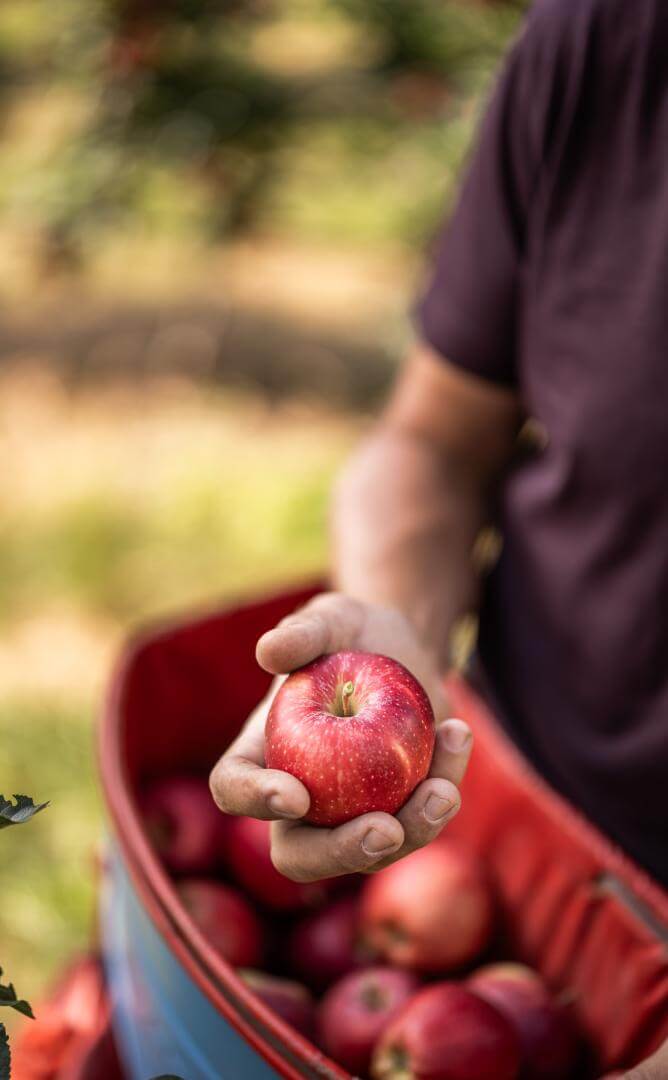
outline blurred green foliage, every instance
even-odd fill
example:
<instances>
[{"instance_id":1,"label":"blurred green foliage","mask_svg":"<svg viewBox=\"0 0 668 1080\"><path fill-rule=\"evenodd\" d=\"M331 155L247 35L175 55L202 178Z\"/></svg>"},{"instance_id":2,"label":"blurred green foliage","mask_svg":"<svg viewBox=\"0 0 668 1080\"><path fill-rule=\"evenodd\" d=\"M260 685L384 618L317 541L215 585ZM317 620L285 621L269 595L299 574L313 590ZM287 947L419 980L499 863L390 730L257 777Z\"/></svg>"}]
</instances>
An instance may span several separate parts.
<instances>
[{"instance_id":1,"label":"blurred green foliage","mask_svg":"<svg viewBox=\"0 0 668 1080\"><path fill-rule=\"evenodd\" d=\"M58 100L62 122L37 145L0 142L0 209L11 218L31 222L48 260L80 264L89 249L115 231L141 226L154 231L185 231L206 244L234 231L268 229L347 242L416 242L431 228L450 188L470 135L474 103L515 27L523 4L518 0L214 0L202 4L183 0L59 0L8 0L0 11L0 87L5 110L29 92Z\"/></svg>"},{"instance_id":2,"label":"blurred green foliage","mask_svg":"<svg viewBox=\"0 0 668 1080\"><path fill-rule=\"evenodd\" d=\"M0 387L0 457L12 460L12 478L0 484L0 693L0 791L26 791L51 805L27 830L4 830L0 850L4 898L0 910L0 963L36 1006L47 982L73 951L86 948L94 936L95 852L100 842L101 802L96 783L93 722L119 641L137 621L167 617L319 574L326 562L326 512L331 479L358 433L356 423L289 404L276 410L261 406L253 396L191 387L178 390L154 387L149 402L138 403L132 389L104 398L97 389L77 393L71 400L48 382L21 383L21 400L40 415L40 431L51 453L36 453L32 436L22 425L15 441L6 439L9 413L18 408L10 377Z\"/></svg>"},{"instance_id":3,"label":"blurred green foliage","mask_svg":"<svg viewBox=\"0 0 668 1080\"><path fill-rule=\"evenodd\" d=\"M272 581L315 574L325 564L327 496L339 463L350 443L355 426L335 419L329 424L309 417L276 416L250 405L247 397L209 393L201 400L194 419L160 415L160 400L154 401L144 426L130 402L118 414L126 428L124 445L120 446L115 409L103 424L87 418L79 421L79 436L90 450L90 461L79 465L75 482L65 474L69 456L77 453L76 446L61 445L54 465L63 465L58 486L46 504L38 498L9 496L0 526L0 625L6 629L37 612L65 607L76 614L114 625L257 589ZM44 483L53 462L43 460ZM16 465L21 474L21 450ZM148 459L153 469L142 469Z\"/></svg>"},{"instance_id":4,"label":"blurred green foliage","mask_svg":"<svg viewBox=\"0 0 668 1080\"><path fill-rule=\"evenodd\" d=\"M10 779L15 790L31 790L37 782L40 790L48 790L56 812L43 814L32 824L29 837L19 829L4 830L2 838L3 891L6 901L0 909L0 940L2 944L2 965L28 997L44 985L46 979L72 956L72 950L87 948L92 930L92 903L96 880L95 855L99 837L99 799L93 778L95 762L89 709L79 703L19 698L0 704L0 776Z\"/></svg>"},{"instance_id":5,"label":"blurred green foliage","mask_svg":"<svg viewBox=\"0 0 668 1080\"><path fill-rule=\"evenodd\" d=\"M39 269L84 271L91 260L122 237L136 238L159 252L212 246L239 233L308 240L329 247L415 245L430 232L448 199L471 134L481 93L520 18L520 0L57 0L6 0L0 7L0 210L3 233L28 237ZM92 855L101 827L90 723L112 652L130 623L317 573L326 562L326 508L332 476L357 432L355 420L266 411L255 403L221 397L147 402L139 414L134 400L73 407L40 385L26 388L27 400L7 419L0 393L0 458L12 464L0 477L0 666L0 790L25 790L53 805L24 834L6 829L1 855L9 902L0 910L0 962L29 996L37 996L56 968L89 940L95 880ZM134 267L124 260L122 286L132 293ZM42 686L44 670L61 690ZM290 360L279 355L281 380Z\"/></svg>"}]
</instances>

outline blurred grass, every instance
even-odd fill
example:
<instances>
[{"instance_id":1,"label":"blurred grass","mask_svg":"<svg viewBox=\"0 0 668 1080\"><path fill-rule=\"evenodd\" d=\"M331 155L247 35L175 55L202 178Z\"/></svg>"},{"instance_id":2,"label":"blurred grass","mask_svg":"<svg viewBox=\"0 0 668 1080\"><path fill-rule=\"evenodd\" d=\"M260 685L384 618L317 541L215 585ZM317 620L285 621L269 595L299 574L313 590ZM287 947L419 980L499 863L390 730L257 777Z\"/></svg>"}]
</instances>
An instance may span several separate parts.
<instances>
[{"instance_id":1,"label":"blurred grass","mask_svg":"<svg viewBox=\"0 0 668 1080\"><path fill-rule=\"evenodd\" d=\"M90 941L94 887L93 856L101 831L101 800L96 786L92 723L114 653L123 635L138 621L206 605L321 572L326 563L326 506L332 476L359 429L359 421L329 415L324 408L301 402L269 409L251 395L223 393L192 384L155 381L140 393L135 386L66 391L46 369L18 370L0 377L0 458L13 464L0 478L0 793L25 792L52 805L22 829L5 830L0 837L2 900L0 907L0 964L24 996L36 998L67 957Z\"/></svg>"},{"instance_id":2,"label":"blurred grass","mask_svg":"<svg viewBox=\"0 0 668 1080\"><path fill-rule=\"evenodd\" d=\"M262 0L194 5L171 0L162 7L133 0L61 0L56 18L50 0L9 0L0 11L0 108L4 109L4 136L0 132L0 205L9 234L31 238L36 259L64 267L81 266L124 233L211 243L235 231L249 230L360 247L369 242L409 246L428 237L452 192L457 170L470 138L476 107L520 15L523 0Z\"/></svg>"},{"instance_id":3,"label":"blurred grass","mask_svg":"<svg viewBox=\"0 0 668 1080\"><path fill-rule=\"evenodd\" d=\"M92 924L92 854L101 831L101 800L96 787L91 725L114 652L134 623L315 575L327 564L326 511L332 476L362 427L362 418L332 412L346 371L337 362L314 367L312 346L300 361L320 386L321 400L270 405L258 395L165 376L162 354L127 383L132 325L116 319L109 302L201 300L253 317L268 310L321 331L345 326L349 342L393 348L403 337L401 312L414 283L415 252L448 204L493 67L516 25L523 0L165 0L161 5L134 0L6 0L0 7L0 290L7 321L18 311L39 344L39 364L27 362L30 347L8 341L16 366L0 371L0 793L23 791L52 805L31 824L1 835L0 963L21 994L35 999L72 950L86 946ZM103 326L104 365L94 346L73 357L71 370L97 378L66 385L55 376L56 335L89 311ZM299 337L278 339L269 331L259 345L275 385L282 385Z\"/></svg>"},{"instance_id":4,"label":"blurred grass","mask_svg":"<svg viewBox=\"0 0 668 1080\"><path fill-rule=\"evenodd\" d=\"M0 612L5 623L60 604L99 619L114 621L154 614L260 586L276 576L308 576L324 563L327 492L331 479L359 421L328 414L324 408L306 404L268 407L249 394L216 391L190 384L154 382L142 392L131 386L105 394L98 389L77 392L72 398L47 374L30 378L8 376L4 382L4 415L15 413L18 421L0 431L0 446L14 467L0 482L5 509L0 526ZM39 413L40 443L35 443L27 416Z\"/></svg>"},{"instance_id":5,"label":"blurred grass","mask_svg":"<svg viewBox=\"0 0 668 1080\"><path fill-rule=\"evenodd\" d=\"M75 693L63 701L37 695L11 697L0 702L0 777L11 784L12 793L40 791L53 804L25 826L2 831L2 903L0 907L0 937L3 969L22 995L29 997L43 988L53 973L77 951L86 948L92 936L95 881L95 854L100 837L100 800L94 778L93 734L90 703L77 701Z\"/></svg>"}]
</instances>

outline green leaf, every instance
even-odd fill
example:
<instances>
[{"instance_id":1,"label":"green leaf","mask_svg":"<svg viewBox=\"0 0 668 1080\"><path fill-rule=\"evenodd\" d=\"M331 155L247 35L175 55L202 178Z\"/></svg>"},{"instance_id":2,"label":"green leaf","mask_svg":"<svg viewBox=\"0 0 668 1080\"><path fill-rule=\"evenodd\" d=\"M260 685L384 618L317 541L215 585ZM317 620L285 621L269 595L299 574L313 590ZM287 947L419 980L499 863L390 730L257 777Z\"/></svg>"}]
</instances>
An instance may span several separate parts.
<instances>
[{"instance_id":1,"label":"green leaf","mask_svg":"<svg viewBox=\"0 0 668 1080\"><path fill-rule=\"evenodd\" d=\"M7 1033L4 1025L0 1024L0 1080L10 1080L10 1075L11 1057L9 1043Z\"/></svg>"},{"instance_id":2,"label":"green leaf","mask_svg":"<svg viewBox=\"0 0 668 1080\"><path fill-rule=\"evenodd\" d=\"M48 802L36 804L29 796L14 794L15 804L0 795L0 829L13 825L23 824L47 806Z\"/></svg>"},{"instance_id":3,"label":"green leaf","mask_svg":"<svg viewBox=\"0 0 668 1080\"><path fill-rule=\"evenodd\" d=\"M12 984L4 985L0 981L0 1007L5 1006L13 1008L18 1012L34 1020L34 1016L30 1004L26 1001L18 998ZM2 976L2 970L0 967L0 979Z\"/></svg>"}]
</instances>

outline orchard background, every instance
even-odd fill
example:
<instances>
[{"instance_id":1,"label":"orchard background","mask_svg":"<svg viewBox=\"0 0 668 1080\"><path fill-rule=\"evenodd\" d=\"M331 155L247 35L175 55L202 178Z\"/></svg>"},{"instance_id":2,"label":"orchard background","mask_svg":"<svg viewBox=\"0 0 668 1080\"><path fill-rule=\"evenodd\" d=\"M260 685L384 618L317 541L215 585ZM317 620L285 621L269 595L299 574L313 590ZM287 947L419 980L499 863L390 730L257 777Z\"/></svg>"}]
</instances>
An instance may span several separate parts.
<instances>
[{"instance_id":1,"label":"orchard background","mask_svg":"<svg viewBox=\"0 0 668 1080\"><path fill-rule=\"evenodd\" d=\"M330 480L381 396L410 333L407 315L429 237L451 197L481 99L500 55L519 23L522 3L473 0L62 0L4 0L0 16L0 792L26 791L52 807L26 830L6 830L1 849L0 964L22 994L36 1000L65 958L88 943L94 918L95 854L104 831L95 775L93 721L116 648L137 623L314 574L326 564L326 506Z\"/></svg>"}]
</instances>

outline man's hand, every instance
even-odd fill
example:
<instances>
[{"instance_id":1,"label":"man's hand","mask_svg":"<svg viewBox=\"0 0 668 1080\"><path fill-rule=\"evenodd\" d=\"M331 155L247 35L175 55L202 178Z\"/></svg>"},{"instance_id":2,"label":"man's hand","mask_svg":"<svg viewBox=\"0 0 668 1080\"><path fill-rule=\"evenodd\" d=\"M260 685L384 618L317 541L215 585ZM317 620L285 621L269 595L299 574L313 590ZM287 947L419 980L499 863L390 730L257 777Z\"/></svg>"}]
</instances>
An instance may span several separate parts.
<instances>
[{"instance_id":1,"label":"man's hand","mask_svg":"<svg viewBox=\"0 0 668 1080\"><path fill-rule=\"evenodd\" d=\"M257 646L257 660L264 669L280 677L324 654L349 649L380 653L398 660L417 677L430 697L437 725L436 745L429 777L420 784L396 817L383 812L370 812L333 829L315 828L300 822L310 807L307 788L289 773L264 768L264 729L270 703L280 678L250 717L242 731L211 772L210 784L216 802L224 812L274 820L272 831L272 858L277 869L291 879L304 882L355 872L379 869L432 841L460 808L459 785L464 775L471 749L471 733L464 721L445 718L447 708L440 675L433 660L407 619L394 610L364 603L336 593L321 594L263 636Z\"/></svg>"},{"instance_id":2,"label":"man's hand","mask_svg":"<svg viewBox=\"0 0 668 1080\"><path fill-rule=\"evenodd\" d=\"M653 1056L640 1064L628 1072L624 1073L624 1080L667 1080L668 1076L668 1042L666 1040Z\"/></svg>"}]
</instances>

